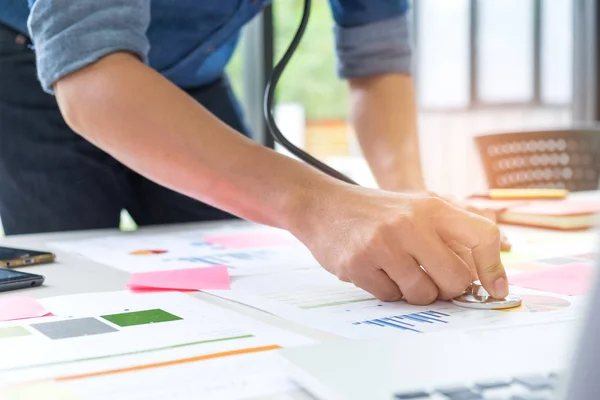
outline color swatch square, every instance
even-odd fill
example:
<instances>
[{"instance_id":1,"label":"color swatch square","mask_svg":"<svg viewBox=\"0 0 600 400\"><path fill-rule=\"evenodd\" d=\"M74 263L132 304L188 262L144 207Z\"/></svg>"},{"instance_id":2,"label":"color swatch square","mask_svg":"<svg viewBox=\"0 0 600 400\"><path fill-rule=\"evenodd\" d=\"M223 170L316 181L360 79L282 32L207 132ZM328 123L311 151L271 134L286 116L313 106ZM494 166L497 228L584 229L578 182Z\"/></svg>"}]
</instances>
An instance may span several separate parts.
<instances>
[{"instance_id":1,"label":"color swatch square","mask_svg":"<svg viewBox=\"0 0 600 400\"><path fill-rule=\"evenodd\" d=\"M32 334L27 329L21 326L14 326L10 327L0 328L0 339L19 337L27 336Z\"/></svg>"},{"instance_id":2,"label":"color swatch square","mask_svg":"<svg viewBox=\"0 0 600 400\"><path fill-rule=\"evenodd\" d=\"M54 340L94 335L115 332L119 331L118 330L94 318L83 318L35 324L29 325L49 338Z\"/></svg>"},{"instance_id":3,"label":"color swatch square","mask_svg":"<svg viewBox=\"0 0 600 400\"><path fill-rule=\"evenodd\" d=\"M181 320L182 318L160 309L153 309L151 310L147 310L123 313L101 316L101 318L121 327L125 327L132 326Z\"/></svg>"},{"instance_id":4,"label":"color swatch square","mask_svg":"<svg viewBox=\"0 0 600 400\"><path fill-rule=\"evenodd\" d=\"M554 265L563 265L578 262L579 260L571 258L561 257L555 257L553 258L539 259L535 261L547 264Z\"/></svg>"}]
</instances>

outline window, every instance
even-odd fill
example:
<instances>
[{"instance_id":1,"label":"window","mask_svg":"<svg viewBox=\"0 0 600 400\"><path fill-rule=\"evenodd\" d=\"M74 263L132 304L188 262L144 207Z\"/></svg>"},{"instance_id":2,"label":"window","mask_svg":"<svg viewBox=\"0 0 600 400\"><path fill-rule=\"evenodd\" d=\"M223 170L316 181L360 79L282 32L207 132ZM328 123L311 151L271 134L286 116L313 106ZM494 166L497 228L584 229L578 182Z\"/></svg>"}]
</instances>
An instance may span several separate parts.
<instances>
[{"instance_id":1,"label":"window","mask_svg":"<svg viewBox=\"0 0 600 400\"><path fill-rule=\"evenodd\" d=\"M541 58L542 62L541 79L541 97L543 103L552 104L569 104L572 100L573 84L572 80L573 60L573 0L545 0L542 4L542 25L541 29L542 35Z\"/></svg>"},{"instance_id":2,"label":"window","mask_svg":"<svg viewBox=\"0 0 600 400\"><path fill-rule=\"evenodd\" d=\"M469 0L420 0L418 4L417 21L416 25L418 42L417 50L418 70L418 90L421 106L428 108L466 108L469 104Z\"/></svg>"},{"instance_id":3,"label":"window","mask_svg":"<svg viewBox=\"0 0 600 400\"><path fill-rule=\"evenodd\" d=\"M522 103L531 102L534 98L534 17L533 0L486 0L477 2L476 62L478 67L477 84L479 89L477 94L478 100L486 104L495 103Z\"/></svg>"},{"instance_id":4,"label":"window","mask_svg":"<svg viewBox=\"0 0 600 400\"><path fill-rule=\"evenodd\" d=\"M573 30L572 24L573 0L419 0L412 2L416 44L415 71L419 104L419 130L424 171L429 188L440 193L460 196L483 190L487 187L473 141L474 136L487 133L563 126L571 121ZM373 184L372 179L348 122L348 94L346 84L337 78L335 72L336 60L332 33L333 21L327 1L314 1L310 21L304 38L281 80L277 94L279 126L294 143L363 184ZM280 58L296 30L301 16L303 0L288 0L285 7L276 1L273 7L276 62Z\"/></svg>"}]
</instances>

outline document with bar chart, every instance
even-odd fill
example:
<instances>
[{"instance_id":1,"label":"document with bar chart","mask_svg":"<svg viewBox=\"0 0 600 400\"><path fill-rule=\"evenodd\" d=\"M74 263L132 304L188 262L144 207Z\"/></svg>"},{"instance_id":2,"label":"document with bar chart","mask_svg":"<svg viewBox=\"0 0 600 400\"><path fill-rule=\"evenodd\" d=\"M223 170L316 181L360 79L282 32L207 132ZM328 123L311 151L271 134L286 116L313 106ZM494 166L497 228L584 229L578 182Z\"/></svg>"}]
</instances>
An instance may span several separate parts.
<instances>
[{"instance_id":1,"label":"document with bar chart","mask_svg":"<svg viewBox=\"0 0 600 400\"><path fill-rule=\"evenodd\" d=\"M320 267L308 249L289 233L281 230L241 221L237 223L231 223L218 227L177 232L160 233L144 232L121 232L111 236L49 243L50 246L85 257L99 263L131 273L164 270L168 270L218 265L228 266L230 275L236 276L277 271Z\"/></svg>"},{"instance_id":2,"label":"document with bar chart","mask_svg":"<svg viewBox=\"0 0 600 400\"><path fill-rule=\"evenodd\" d=\"M293 386L266 354L285 346L312 344L310 339L266 325L184 294L171 292L138 294L126 292L114 292L59 297L41 300L45 308L52 312L54 316L0 323L0 398L10 398L5 393L39 387L74 391L82 398L139 398L132 392L143 388L125 388L133 375L151 377L144 392L159 393L168 390L167 381L194 380L197 393L211 393L218 399L220 389L226 392L239 390L254 381L249 390L261 393L266 390L294 390ZM173 374L183 370L201 372L207 368L224 373L218 381L211 375L183 375L175 379ZM249 363L256 363L256 369L248 369L248 374L229 371ZM239 358L239 362L229 362L231 358ZM253 378L259 372L261 379ZM98 393L103 393L106 397L98 397ZM98 386L98 382L109 384Z\"/></svg>"},{"instance_id":3,"label":"document with bar chart","mask_svg":"<svg viewBox=\"0 0 600 400\"><path fill-rule=\"evenodd\" d=\"M583 299L575 297L567 297L524 289L519 289L517 293L523 295L523 305L515 309L500 311L473 310L456 306L449 302L437 302L428 306L415 306L402 302L386 303L376 300L373 296L349 283L342 282L324 270L315 269L275 274L240 277L233 280L230 291L206 291L209 293L258 308L284 318L350 338L379 337L398 334L399 332L416 334L449 330L460 330L517 325L564 319L566 320L577 319L581 313Z\"/></svg>"}]
</instances>

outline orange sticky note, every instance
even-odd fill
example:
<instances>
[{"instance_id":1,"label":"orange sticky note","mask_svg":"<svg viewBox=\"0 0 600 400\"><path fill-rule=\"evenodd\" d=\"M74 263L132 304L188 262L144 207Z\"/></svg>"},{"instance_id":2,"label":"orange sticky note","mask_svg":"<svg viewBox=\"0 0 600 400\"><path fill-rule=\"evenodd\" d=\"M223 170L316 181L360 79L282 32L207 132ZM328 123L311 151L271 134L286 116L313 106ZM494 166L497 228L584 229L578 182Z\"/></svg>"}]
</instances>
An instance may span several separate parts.
<instances>
[{"instance_id":1,"label":"orange sticky note","mask_svg":"<svg viewBox=\"0 0 600 400\"><path fill-rule=\"evenodd\" d=\"M45 309L36 299L25 296L13 296L9 297L4 297L0 298L0 321L8 321L21 319L34 318L50 315L50 312Z\"/></svg>"},{"instance_id":2,"label":"orange sticky note","mask_svg":"<svg viewBox=\"0 0 600 400\"><path fill-rule=\"evenodd\" d=\"M211 244L228 248L249 248L258 247L281 246L300 243L292 237L274 232L252 232L254 233L249 233L225 235L217 235L204 237L205 241Z\"/></svg>"},{"instance_id":3,"label":"orange sticky note","mask_svg":"<svg viewBox=\"0 0 600 400\"><path fill-rule=\"evenodd\" d=\"M156 271L147 272L133 273L127 286L131 289L137 291L152 289L187 290L230 290L230 277L226 266L211 266L205 267L185 269Z\"/></svg>"},{"instance_id":4,"label":"orange sticky note","mask_svg":"<svg viewBox=\"0 0 600 400\"><path fill-rule=\"evenodd\" d=\"M594 268L588 265L580 263L571 263L553 267L549 267L542 270L527 272L513 275L509 277L510 284L526 288L573 296L585 294L593 280L594 272Z\"/></svg>"}]
</instances>

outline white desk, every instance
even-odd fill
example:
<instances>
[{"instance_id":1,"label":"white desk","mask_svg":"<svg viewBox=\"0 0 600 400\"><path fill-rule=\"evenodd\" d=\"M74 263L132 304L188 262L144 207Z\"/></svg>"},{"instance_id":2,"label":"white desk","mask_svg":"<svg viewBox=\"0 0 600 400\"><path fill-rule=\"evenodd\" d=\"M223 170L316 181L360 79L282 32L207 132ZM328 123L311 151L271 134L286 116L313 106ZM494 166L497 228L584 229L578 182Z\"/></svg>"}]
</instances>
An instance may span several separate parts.
<instances>
[{"instance_id":1,"label":"white desk","mask_svg":"<svg viewBox=\"0 0 600 400\"><path fill-rule=\"evenodd\" d=\"M129 277L128 273L92 261L88 259L48 247L45 243L63 240L71 240L98 237L115 234L118 230L106 230L11 236L0 240L0 246L17 247L34 250L48 250L54 252L57 257L57 263L22 268L23 271L46 276L45 282L42 287L18 291L0 292L0 296L8 296L20 292L29 296L40 298L72 294L125 290ZM308 336L314 339L323 341L337 339L336 335L305 327L244 305L218 298L202 293L195 293L191 296L200 298L211 303L240 313L275 326ZM214 223L195 223L159 227L141 228L139 232L162 232L192 230L218 224Z\"/></svg>"},{"instance_id":2,"label":"white desk","mask_svg":"<svg viewBox=\"0 0 600 400\"><path fill-rule=\"evenodd\" d=\"M124 290L129 277L128 273L92 261L86 258L47 247L47 243L65 240L72 240L107 236L117 233L117 229L107 230L12 236L0 240L0 246L17 247L35 250L49 250L57 254L57 263L23 268L24 271L43 275L47 278L43 287L31 289L26 289L20 292L27 295L40 298L63 295L96 292ZM215 305L231 310L272 325L322 341L337 340L337 336L293 323L247 306L225 300L201 293L195 293L190 295L204 300ZM194 223L159 227L143 228L139 232L155 232L159 233L176 232L218 226L218 223ZM506 227L507 234L517 234L529 229L514 227ZM583 194L576 197L598 199L600 192L596 192L592 194ZM299 393L292 398L299 399L309 398ZM15 291L0 293L0 296L14 295Z\"/></svg>"},{"instance_id":3,"label":"white desk","mask_svg":"<svg viewBox=\"0 0 600 400\"><path fill-rule=\"evenodd\" d=\"M24 271L46 275L46 281L43 287L32 289L26 289L25 294L39 298L70 294L119 290L124 290L129 274L95 262L47 247L46 243L56 241L101 237L118 233L117 229L41 234L11 236L0 239L0 246L28 248L34 250L42 250L47 249L57 254L57 263L24 268ZM296 330L299 326L287 323L257 310L231 302L219 300L207 295L197 294L196 296L254 317L262 319L282 327ZM219 226L219 222L171 225L158 227L141 228L139 232L174 232L184 230L193 230L202 227ZM600 201L600 191L571 193L570 198ZM511 226L503 227L510 239L511 232L520 233L531 229ZM312 330L307 331L301 328L304 333L309 333L323 339L331 339L336 337L329 334L325 334ZM12 291L7 293L0 292L0 296L16 292Z\"/></svg>"},{"instance_id":4,"label":"white desk","mask_svg":"<svg viewBox=\"0 0 600 400\"><path fill-rule=\"evenodd\" d=\"M23 268L24 271L43 275L47 278L43 287L22 290L28 295L39 298L63 295L108 291L124 290L129 277L128 273L92 261L88 259L47 247L46 243L55 241L80 239L98 237L115 234L118 230L105 230L25 235L11 236L0 240L0 246L15 247L20 247L33 250L49 250L57 254L57 262L52 264ZM335 340L338 336L306 327L282 319L250 307L201 293L197 293L192 295L203 299L209 302L291 331L305 335L318 340ZM197 229L201 227L219 226L218 222L198 223L141 228L139 232L172 232ZM600 191L571 193L570 198L600 201ZM532 229L512 226L503 228L510 238L511 233L517 234ZM6 296L16 293L12 292L0 292L0 296Z\"/></svg>"}]
</instances>

